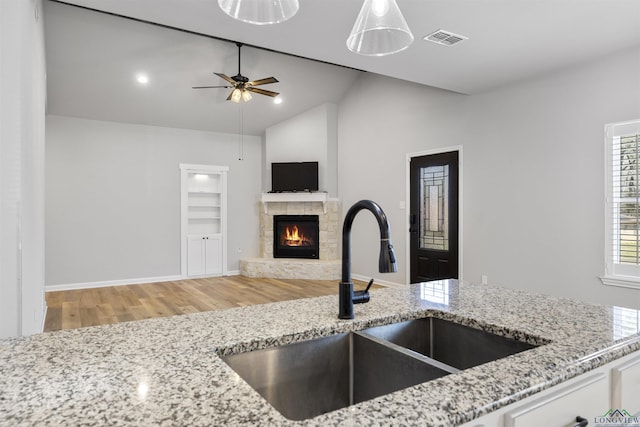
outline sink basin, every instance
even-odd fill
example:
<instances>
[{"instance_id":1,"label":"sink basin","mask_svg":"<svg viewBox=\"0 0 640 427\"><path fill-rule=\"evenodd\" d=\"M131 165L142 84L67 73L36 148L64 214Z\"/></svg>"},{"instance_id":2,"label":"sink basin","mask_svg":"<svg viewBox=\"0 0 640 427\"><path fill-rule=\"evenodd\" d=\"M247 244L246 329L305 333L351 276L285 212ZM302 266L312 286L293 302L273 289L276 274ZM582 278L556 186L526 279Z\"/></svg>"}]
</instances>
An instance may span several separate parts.
<instances>
[{"instance_id":1,"label":"sink basin","mask_svg":"<svg viewBox=\"0 0 640 427\"><path fill-rule=\"evenodd\" d=\"M302 420L440 377L458 371L442 366L425 363L420 356L385 344L374 338L368 338L356 332L323 338L272 348L226 356L222 359L285 417L294 420Z\"/></svg>"},{"instance_id":2,"label":"sink basin","mask_svg":"<svg viewBox=\"0 0 640 427\"><path fill-rule=\"evenodd\" d=\"M225 356L221 358L242 378L284 416L292 420L302 420L412 386L535 347L529 344L439 319L424 318L367 329L363 331L342 334L271 348Z\"/></svg>"},{"instance_id":3,"label":"sink basin","mask_svg":"<svg viewBox=\"0 0 640 427\"><path fill-rule=\"evenodd\" d=\"M436 318L421 318L393 324L386 325L365 330L364 334L374 336L427 356L446 364L462 370L492 361L536 347L535 345L494 334L467 326Z\"/></svg>"}]
</instances>

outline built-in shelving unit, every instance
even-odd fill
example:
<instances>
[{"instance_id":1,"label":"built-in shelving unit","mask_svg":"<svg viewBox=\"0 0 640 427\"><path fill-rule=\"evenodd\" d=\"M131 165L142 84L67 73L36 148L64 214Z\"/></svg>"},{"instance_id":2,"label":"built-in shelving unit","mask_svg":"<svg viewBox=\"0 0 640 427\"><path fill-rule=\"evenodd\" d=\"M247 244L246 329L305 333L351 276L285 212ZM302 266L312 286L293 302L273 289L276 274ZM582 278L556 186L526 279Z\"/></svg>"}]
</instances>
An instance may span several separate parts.
<instances>
[{"instance_id":1,"label":"built-in shelving unit","mask_svg":"<svg viewBox=\"0 0 640 427\"><path fill-rule=\"evenodd\" d=\"M226 245L226 212L227 196L226 192L228 167L220 166L181 164L181 210L182 214L181 251L181 274L185 277L192 277L213 276L226 274L226 260L227 256Z\"/></svg>"}]
</instances>

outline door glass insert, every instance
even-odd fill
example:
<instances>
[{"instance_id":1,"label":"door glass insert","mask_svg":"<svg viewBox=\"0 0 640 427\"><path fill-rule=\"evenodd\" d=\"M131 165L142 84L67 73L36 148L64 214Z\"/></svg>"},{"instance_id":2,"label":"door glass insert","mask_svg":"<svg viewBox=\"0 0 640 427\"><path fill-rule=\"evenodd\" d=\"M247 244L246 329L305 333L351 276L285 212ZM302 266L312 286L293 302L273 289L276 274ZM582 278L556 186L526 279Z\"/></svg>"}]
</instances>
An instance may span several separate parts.
<instances>
[{"instance_id":1,"label":"door glass insert","mask_svg":"<svg viewBox=\"0 0 640 427\"><path fill-rule=\"evenodd\" d=\"M449 190L449 165L434 166L424 167L420 169L420 230L419 243L421 249L441 250L445 251L449 250L448 198Z\"/></svg>"}]
</instances>

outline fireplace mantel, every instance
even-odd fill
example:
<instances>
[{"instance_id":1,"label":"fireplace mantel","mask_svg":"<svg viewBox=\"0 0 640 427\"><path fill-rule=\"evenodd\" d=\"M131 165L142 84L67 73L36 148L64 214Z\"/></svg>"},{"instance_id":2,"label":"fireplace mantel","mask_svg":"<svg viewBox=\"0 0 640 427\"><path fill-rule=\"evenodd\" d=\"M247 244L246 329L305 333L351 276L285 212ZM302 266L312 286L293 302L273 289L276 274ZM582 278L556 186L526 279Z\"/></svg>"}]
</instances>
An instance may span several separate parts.
<instances>
[{"instance_id":1,"label":"fireplace mantel","mask_svg":"<svg viewBox=\"0 0 640 427\"><path fill-rule=\"evenodd\" d=\"M268 213L268 204L271 202L306 202L310 203L315 202L319 202L323 204L323 210L326 215L327 209L326 203L329 200L327 192L284 192L282 193L261 193L261 201L263 205L265 213Z\"/></svg>"}]
</instances>

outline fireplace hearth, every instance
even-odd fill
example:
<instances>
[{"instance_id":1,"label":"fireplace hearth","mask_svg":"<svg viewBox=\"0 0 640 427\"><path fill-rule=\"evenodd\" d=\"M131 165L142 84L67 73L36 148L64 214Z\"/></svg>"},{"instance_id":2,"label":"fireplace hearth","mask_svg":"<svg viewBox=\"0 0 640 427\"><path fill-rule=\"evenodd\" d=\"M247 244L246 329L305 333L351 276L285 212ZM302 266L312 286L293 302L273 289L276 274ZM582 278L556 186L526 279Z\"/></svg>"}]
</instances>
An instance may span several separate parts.
<instances>
[{"instance_id":1,"label":"fireplace hearth","mask_svg":"<svg viewBox=\"0 0 640 427\"><path fill-rule=\"evenodd\" d=\"M319 219L318 215L273 215L273 254L274 258L296 258L319 259Z\"/></svg>"}]
</instances>

